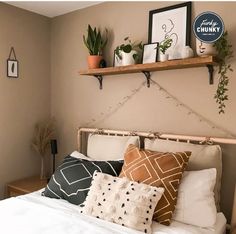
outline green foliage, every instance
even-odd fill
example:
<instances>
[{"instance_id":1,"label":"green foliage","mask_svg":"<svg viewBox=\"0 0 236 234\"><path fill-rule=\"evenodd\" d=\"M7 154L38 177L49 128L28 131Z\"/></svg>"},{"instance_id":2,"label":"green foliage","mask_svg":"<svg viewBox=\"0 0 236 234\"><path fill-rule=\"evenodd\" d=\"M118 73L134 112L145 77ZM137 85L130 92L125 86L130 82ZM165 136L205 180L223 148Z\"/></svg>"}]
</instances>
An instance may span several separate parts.
<instances>
[{"instance_id":1,"label":"green foliage","mask_svg":"<svg viewBox=\"0 0 236 234\"><path fill-rule=\"evenodd\" d=\"M159 50L163 53L161 54L165 54L166 50L171 47L173 40L169 38L170 39L166 39L158 45Z\"/></svg>"},{"instance_id":2,"label":"green foliage","mask_svg":"<svg viewBox=\"0 0 236 234\"><path fill-rule=\"evenodd\" d=\"M101 55L102 53L103 48L106 46L108 39L107 35L109 30L105 29L106 34L104 38L103 37L99 29L98 31L96 28L96 26L93 30L89 24L88 26L88 31L87 29L88 34L86 39L84 34L83 36L83 40L85 45L88 49L90 55Z\"/></svg>"},{"instance_id":3,"label":"green foliage","mask_svg":"<svg viewBox=\"0 0 236 234\"><path fill-rule=\"evenodd\" d=\"M125 43L124 43L119 46L117 46L115 50L115 54L117 55L119 59L122 59L122 57L120 53L122 51L126 52L124 53L129 53L133 50L137 51L138 52L142 51L143 48L142 41L140 42L133 42L128 38L130 37L125 37L124 39ZM139 55L138 54L134 54L133 57L135 61L138 61L139 57Z\"/></svg>"},{"instance_id":4,"label":"green foliage","mask_svg":"<svg viewBox=\"0 0 236 234\"><path fill-rule=\"evenodd\" d=\"M232 46L228 41L228 32L226 31L221 37L220 39L215 42L213 46L215 47L218 53L219 65L218 70L218 74L220 74L219 81L215 96L213 97L215 98L217 103L218 103L219 114L224 113L225 113L225 101L229 99L227 93L228 89L227 87L229 83L229 78L227 74L230 70L232 72L233 70L230 63L229 64L229 59L233 57L233 53Z\"/></svg>"}]
</instances>

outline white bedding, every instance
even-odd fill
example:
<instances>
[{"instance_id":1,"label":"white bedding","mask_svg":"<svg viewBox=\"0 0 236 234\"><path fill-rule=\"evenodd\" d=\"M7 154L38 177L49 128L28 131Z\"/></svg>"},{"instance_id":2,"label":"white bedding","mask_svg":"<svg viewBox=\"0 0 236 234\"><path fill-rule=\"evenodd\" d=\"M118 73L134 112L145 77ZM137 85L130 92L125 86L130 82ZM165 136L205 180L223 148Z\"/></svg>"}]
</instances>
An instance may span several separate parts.
<instances>
[{"instance_id":1,"label":"white bedding","mask_svg":"<svg viewBox=\"0 0 236 234\"><path fill-rule=\"evenodd\" d=\"M1 224L0 229L0 234L43 234L112 234L137 234L142 232L135 231L122 226L91 217L80 214L78 207L64 200L52 199L40 196L40 192L36 192L34 193L4 200L0 202L0 220ZM153 230L153 234L223 234L225 229L226 219L222 213L217 213L217 220L215 230L211 230L203 229L189 225L187 225L177 222L172 222L171 226L167 227L154 222L152 226Z\"/></svg>"}]
</instances>

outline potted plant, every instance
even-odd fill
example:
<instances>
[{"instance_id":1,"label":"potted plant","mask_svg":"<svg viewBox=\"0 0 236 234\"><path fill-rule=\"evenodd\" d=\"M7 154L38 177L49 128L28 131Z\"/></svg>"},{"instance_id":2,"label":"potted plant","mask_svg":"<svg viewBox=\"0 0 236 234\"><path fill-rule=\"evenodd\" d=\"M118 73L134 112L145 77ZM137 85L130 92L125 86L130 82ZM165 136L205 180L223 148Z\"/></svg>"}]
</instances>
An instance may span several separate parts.
<instances>
[{"instance_id":1,"label":"potted plant","mask_svg":"<svg viewBox=\"0 0 236 234\"><path fill-rule=\"evenodd\" d=\"M221 37L220 39L215 42L214 42L213 46L216 48L217 52L217 56L219 64L218 69L218 74L220 75L218 84L215 96L214 97L219 106L218 105L219 113L219 114L224 113L225 105L225 101L229 99L227 93L228 89L227 87L229 82L229 78L227 73L230 71L232 72L233 70L232 68L229 60L233 57L233 53L232 46L228 41L228 32L226 31Z\"/></svg>"},{"instance_id":2,"label":"potted plant","mask_svg":"<svg viewBox=\"0 0 236 234\"><path fill-rule=\"evenodd\" d=\"M142 42L133 42L128 38L130 37L125 37L127 38L124 38L125 43L120 45L121 46L117 46L115 50L115 53L118 59L120 59L123 66L128 65L132 65L138 62L140 58L140 54L142 50L143 47Z\"/></svg>"},{"instance_id":3,"label":"potted plant","mask_svg":"<svg viewBox=\"0 0 236 234\"><path fill-rule=\"evenodd\" d=\"M88 50L90 55L88 57L88 66L90 69L99 68L100 63L103 58L102 55L102 51L106 45L108 40L107 35L108 31L106 30L105 29L106 35L104 36L103 37L99 29L97 31L97 28L92 29L90 25L88 25L87 33L87 37L85 37L85 35L83 35L83 39L84 43Z\"/></svg>"},{"instance_id":4,"label":"potted plant","mask_svg":"<svg viewBox=\"0 0 236 234\"><path fill-rule=\"evenodd\" d=\"M169 39L166 39L159 44L158 46L160 53L161 51L160 56L160 61L163 62L168 60L168 54L166 54L167 49L171 47L173 40L171 38L167 38Z\"/></svg>"}]
</instances>

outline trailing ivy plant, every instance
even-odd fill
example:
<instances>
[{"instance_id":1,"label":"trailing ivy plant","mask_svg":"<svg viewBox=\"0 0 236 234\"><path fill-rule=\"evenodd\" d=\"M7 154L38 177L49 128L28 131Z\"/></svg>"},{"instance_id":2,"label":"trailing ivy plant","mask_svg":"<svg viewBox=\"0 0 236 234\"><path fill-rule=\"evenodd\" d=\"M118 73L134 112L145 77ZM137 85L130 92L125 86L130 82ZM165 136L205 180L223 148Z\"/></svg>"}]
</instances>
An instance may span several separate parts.
<instances>
[{"instance_id":1,"label":"trailing ivy plant","mask_svg":"<svg viewBox=\"0 0 236 234\"><path fill-rule=\"evenodd\" d=\"M219 64L218 69L218 74L220 74L219 81L215 96L213 97L216 99L216 103L218 103L219 114L224 113L225 113L225 106L226 108L225 101L229 99L228 98L227 92L228 90L227 85L228 87L229 81L228 72L231 71L232 73L233 69L232 68L229 60L233 57L233 53L232 46L228 41L228 32L226 31L221 37L220 39L215 42L213 46L215 47L218 53Z\"/></svg>"}]
</instances>

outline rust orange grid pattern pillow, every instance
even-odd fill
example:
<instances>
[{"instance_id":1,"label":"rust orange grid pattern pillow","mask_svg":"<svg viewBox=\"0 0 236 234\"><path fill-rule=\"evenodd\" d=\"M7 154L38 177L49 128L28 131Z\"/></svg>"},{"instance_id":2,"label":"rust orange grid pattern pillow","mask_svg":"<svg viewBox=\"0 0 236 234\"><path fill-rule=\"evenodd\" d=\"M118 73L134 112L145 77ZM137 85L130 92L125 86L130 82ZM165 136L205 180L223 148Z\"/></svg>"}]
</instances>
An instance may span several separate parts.
<instances>
[{"instance_id":1,"label":"rust orange grid pattern pillow","mask_svg":"<svg viewBox=\"0 0 236 234\"><path fill-rule=\"evenodd\" d=\"M124 159L124 164L121 173L119 177L126 177L134 181L147 184L153 186L166 188L165 189L164 193L157 205L154 213L153 220L157 221L162 224L169 225L174 211L175 207L177 201L178 189L182 175L187 165L191 152L177 152L173 153L169 152L158 152L147 150L141 150L134 145L129 145L125 154Z\"/></svg>"}]
</instances>

